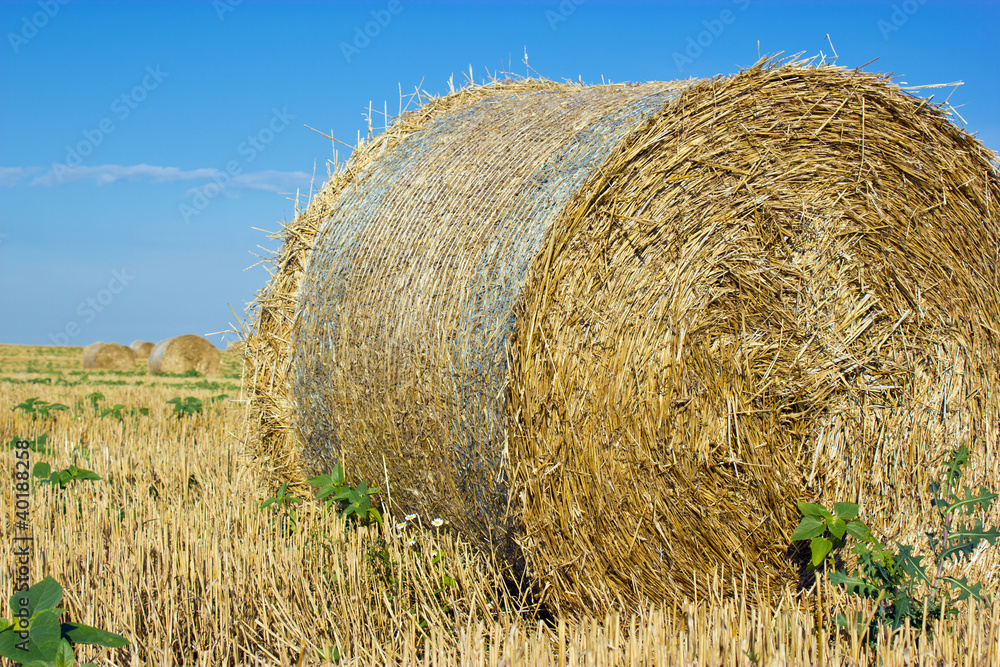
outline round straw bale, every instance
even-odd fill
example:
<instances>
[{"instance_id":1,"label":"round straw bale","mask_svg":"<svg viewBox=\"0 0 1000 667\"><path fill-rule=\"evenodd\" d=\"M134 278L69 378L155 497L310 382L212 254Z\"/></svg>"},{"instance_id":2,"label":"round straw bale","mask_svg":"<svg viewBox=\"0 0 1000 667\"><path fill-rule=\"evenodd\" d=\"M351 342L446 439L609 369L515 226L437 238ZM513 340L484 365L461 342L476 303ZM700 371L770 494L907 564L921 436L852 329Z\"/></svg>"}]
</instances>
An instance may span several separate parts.
<instances>
[{"instance_id":1,"label":"round straw bale","mask_svg":"<svg viewBox=\"0 0 1000 667\"><path fill-rule=\"evenodd\" d=\"M120 371L132 369L136 361L136 354L131 348L115 343L96 343L85 348L83 359L83 369Z\"/></svg>"},{"instance_id":2,"label":"round straw bale","mask_svg":"<svg viewBox=\"0 0 1000 667\"><path fill-rule=\"evenodd\" d=\"M195 370L204 375L216 375L220 372L221 358L218 349L209 341L201 336L189 334L167 339L157 343L150 354L148 361L148 372L153 373L183 373L191 370Z\"/></svg>"},{"instance_id":3,"label":"round straw bale","mask_svg":"<svg viewBox=\"0 0 1000 667\"><path fill-rule=\"evenodd\" d=\"M722 593L736 574L773 591L795 581L801 568L788 547L800 501L855 501L876 533L889 541L919 539L932 513L923 490L946 451L965 444L973 451L969 485L997 480L1000 398L1000 178L991 152L951 122L942 108L907 94L885 77L837 68L760 64L736 75L700 81L586 87L524 80L468 89L426 104L362 147L287 229L271 283L258 295L253 330L247 339L249 446L274 481L305 479L342 461L350 477L389 484L394 511L443 517L532 576L554 607L573 613L693 597L717 572Z\"/></svg>"},{"instance_id":4,"label":"round straw bale","mask_svg":"<svg viewBox=\"0 0 1000 667\"><path fill-rule=\"evenodd\" d=\"M145 360L149 357L155 345L154 343L146 341L136 340L131 343L129 347L136 353L137 358Z\"/></svg>"},{"instance_id":5,"label":"round straw bale","mask_svg":"<svg viewBox=\"0 0 1000 667\"><path fill-rule=\"evenodd\" d=\"M226 347L226 351L234 354L241 355L243 352L244 346L244 342L241 340L234 341L230 341Z\"/></svg>"}]
</instances>

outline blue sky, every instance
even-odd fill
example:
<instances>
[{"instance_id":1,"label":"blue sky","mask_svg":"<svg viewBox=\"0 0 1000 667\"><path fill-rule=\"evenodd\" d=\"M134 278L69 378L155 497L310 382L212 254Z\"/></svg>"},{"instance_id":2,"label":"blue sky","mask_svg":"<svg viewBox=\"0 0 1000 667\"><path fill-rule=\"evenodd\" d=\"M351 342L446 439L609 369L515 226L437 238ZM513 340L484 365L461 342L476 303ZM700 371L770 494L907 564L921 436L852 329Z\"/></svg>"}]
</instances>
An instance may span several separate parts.
<instances>
[{"instance_id":1,"label":"blue sky","mask_svg":"<svg viewBox=\"0 0 1000 667\"><path fill-rule=\"evenodd\" d=\"M724 2L612 3L589 0L473 3L379 0L363 3L219 1L187 2L102 2L40 0L0 4L0 343L85 345L98 340L128 342L226 330L269 277L254 254L278 245L266 235L294 216L296 190L301 206L324 181L335 145L305 124L352 145L367 128L367 107L398 114L401 92L447 93L449 76L463 83L471 66L477 82L497 72L525 73L524 52L533 71L548 78L589 82L666 80L733 73L772 53L838 56L837 64L893 74L911 86L964 81L962 86L915 93L949 100L973 132L992 150L1000 150L1000 45L1000 3L923 1L811 3L728 0Z\"/></svg>"}]
</instances>

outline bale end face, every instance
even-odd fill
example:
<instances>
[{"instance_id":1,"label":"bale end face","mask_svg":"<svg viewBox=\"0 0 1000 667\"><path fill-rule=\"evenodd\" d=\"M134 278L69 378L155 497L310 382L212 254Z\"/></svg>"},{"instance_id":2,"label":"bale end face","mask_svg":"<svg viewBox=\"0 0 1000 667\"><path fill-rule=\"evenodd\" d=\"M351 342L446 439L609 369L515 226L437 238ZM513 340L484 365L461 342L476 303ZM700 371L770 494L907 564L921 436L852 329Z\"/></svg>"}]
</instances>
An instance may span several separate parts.
<instances>
[{"instance_id":1,"label":"bale end face","mask_svg":"<svg viewBox=\"0 0 1000 667\"><path fill-rule=\"evenodd\" d=\"M188 334L160 341L151 351L148 361L148 370L150 374L169 373L183 373L194 370L206 376L219 374L221 366L221 357L217 348L208 340L200 336Z\"/></svg>"}]
</instances>

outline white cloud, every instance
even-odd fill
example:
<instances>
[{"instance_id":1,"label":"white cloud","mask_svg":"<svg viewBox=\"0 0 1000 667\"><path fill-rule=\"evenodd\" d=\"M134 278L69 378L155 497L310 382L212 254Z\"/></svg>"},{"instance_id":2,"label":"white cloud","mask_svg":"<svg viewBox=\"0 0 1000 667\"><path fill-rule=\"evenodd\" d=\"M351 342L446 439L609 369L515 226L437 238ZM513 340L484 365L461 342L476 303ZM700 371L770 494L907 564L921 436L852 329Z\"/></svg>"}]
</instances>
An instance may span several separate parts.
<instances>
[{"instance_id":1,"label":"white cloud","mask_svg":"<svg viewBox=\"0 0 1000 667\"><path fill-rule=\"evenodd\" d=\"M38 173L40 169L36 167L27 168L17 167L0 167L0 187L13 187L19 185L23 179L34 173Z\"/></svg>"},{"instance_id":2,"label":"white cloud","mask_svg":"<svg viewBox=\"0 0 1000 667\"><path fill-rule=\"evenodd\" d=\"M57 163L44 174L33 179L31 185L53 186L74 182L91 182L100 186L111 185L120 181L148 181L156 183L166 183L190 180L209 180L220 171L209 168L204 169L184 170L174 167L164 167L142 164L125 166L121 165L109 165L69 167Z\"/></svg>"},{"instance_id":3,"label":"white cloud","mask_svg":"<svg viewBox=\"0 0 1000 667\"><path fill-rule=\"evenodd\" d=\"M14 187L23 184L29 177L28 185L49 187L73 183L89 183L101 186L107 186L122 182L172 183L190 181L201 182L187 191L189 195L212 183L223 184L228 191L254 190L278 193L290 192L309 183L311 177L307 173L299 171L289 172L270 170L238 174L234 176L216 168L204 168L185 170L175 167L165 167L145 164L131 165L107 165L70 167L57 163L45 172L40 167L0 167L0 187Z\"/></svg>"},{"instance_id":4,"label":"white cloud","mask_svg":"<svg viewBox=\"0 0 1000 667\"><path fill-rule=\"evenodd\" d=\"M256 190L277 193L288 193L305 186L310 182L311 176L304 172L284 172L271 170L241 174L231 177L227 184L226 176L221 172L216 172L217 179L210 177L208 183L191 188L184 195L191 196L207 188L215 189L216 184L225 184L224 191L247 190Z\"/></svg>"}]
</instances>

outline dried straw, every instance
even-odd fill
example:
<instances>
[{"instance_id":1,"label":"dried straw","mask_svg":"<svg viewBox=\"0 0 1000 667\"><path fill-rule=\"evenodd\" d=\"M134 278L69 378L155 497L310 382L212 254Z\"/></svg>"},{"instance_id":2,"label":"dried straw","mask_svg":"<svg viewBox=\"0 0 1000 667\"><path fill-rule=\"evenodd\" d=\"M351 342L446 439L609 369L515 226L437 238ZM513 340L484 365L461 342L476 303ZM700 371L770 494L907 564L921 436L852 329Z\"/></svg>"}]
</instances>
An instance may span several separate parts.
<instances>
[{"instance_id":1,"label":"dried straw","mask_svg":"<svg viewBox=\"0 0 1000 667\"><path fill-rule=\"evenodd\" d=\"M183 373L191 370L195 370L204 375L218 375L221 367L221 357L217 348L208 340L200 336L189 334L163 340L157 343L150 354L148 361L148 372L153 374L158 373Z\"/></svg>"},{"instance_id":2,"label":"dried straw","mask_svg":"<svg viewBox=\"0 0 1000 667\"><path fill-rule=\"evenodd\" d=\"M974 451L969 485L997 479L1000 288L1000 177L991 152L951 123L942 109L905 93L884 77L839 68L760 64L737 75L696 82L586 87L529 81L470 88L427 104L358 151L297 219L286 227L272 282L258 295L255 327L247 339L248 445L271 478L300 480L341 460L358 479L388 480L395 509L442 516L528 570L555 608L575 612L694 596L697 573L751 569L768 586L795 580L800 565L787 552L798 500L858 501L865 519L887 540L916 540L930 511L923 491L943 453L964 443Z\"/></svg>"}]
</instances>

